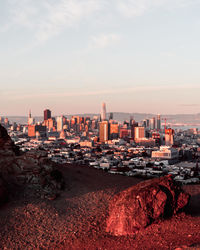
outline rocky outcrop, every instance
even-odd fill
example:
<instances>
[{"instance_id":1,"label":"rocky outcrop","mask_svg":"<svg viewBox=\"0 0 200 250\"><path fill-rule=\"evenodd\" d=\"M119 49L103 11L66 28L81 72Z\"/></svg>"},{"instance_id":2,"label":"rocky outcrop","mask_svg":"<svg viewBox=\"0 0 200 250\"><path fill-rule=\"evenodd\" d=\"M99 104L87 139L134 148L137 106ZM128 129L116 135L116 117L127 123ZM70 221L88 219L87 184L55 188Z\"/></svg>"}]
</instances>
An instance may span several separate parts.
<instances>
[{"instance_id":1,"label":"rocky outcrop","mask_svg":"<svg viewBox=\"0 0 200 250\"><path fill-rule=\"evenodd\" d=\"M128 189L123 191L115 196L111 202L109 208L109 216L107 220L107 224L106 231L116 236L119 235L132 235L138 230L147 226L156 221L160 219L167 218L171 216L184 208L188 204L189 200L189 195L183 192L181 188L173 182L172 176L167 176L142 182Z\"/></svg>"},{"instance_id":2,"label":"rocky outcrop","mask_svg":"<svg viewBox=\"0 0 200 250\"><path fill-rule=\"evenodd\" d=\"M8 189L7 191L6 185L3 180L4 179L0 178L0 205L4 204L8 199Z\"/></svg>"},{"instance_id":3,"label":"rocky outcrop","mask_svg":"<svg viewBox=\"0 0 200 250\"><path fill-rule=\"evenodd\" d=\"M2 178L8 187L15 185L18 186L26 186L37 189L43 198L53 199L57 196L64 185L64 181L60 172L56 170L52 162L48 159L46 151L42 150L35 150L29 151L25 153L20 153L19 149L15 146L13 142L9 136L5 128L0 125L0 174ZM55 170L60 178L55 178ZM4 184L4 189L6 188Z\"/></svg>"}]
</instances>

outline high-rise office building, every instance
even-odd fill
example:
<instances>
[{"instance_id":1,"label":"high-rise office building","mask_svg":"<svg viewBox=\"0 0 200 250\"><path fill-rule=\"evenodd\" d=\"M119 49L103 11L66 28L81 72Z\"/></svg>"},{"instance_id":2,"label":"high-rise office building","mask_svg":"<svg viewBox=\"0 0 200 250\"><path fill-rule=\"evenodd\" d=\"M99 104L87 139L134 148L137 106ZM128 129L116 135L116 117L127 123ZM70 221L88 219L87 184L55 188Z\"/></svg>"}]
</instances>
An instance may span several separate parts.
<instances>
[{"instance_id":1,"label":"high-rise office building","mask_svg":"<svg viewBox=\"0 0 200 250\"><path fill-rule=\"evenodd\" d=\"M154 117L150 119L150 129L154 130L156 127L155 117Z\"/></svg>"},{"instance_id":2,"label":"high-rise office building","mask_svg":"<svg viewBox=\"0 0 200 250\"><path fill-rule=\"evenodd\" d=\"M79 124L84 123L85 118L84 117L76 116L72 116L71 120L74 121L71 123L75 124Z\"/></svg>"},{"instance_id":3,"label":"high-rise office building","mask_svg":"<svg viewBox=\"0 0 200 250\"><path fill-rule=\"evenodd\" d=\"M98 121L96 120L92 120L91 125L92 130L99 128L98 127Z\"/></svg>"},{"instance_id":4,"label":"high-rise office building","mask_svg":"<svg viewBox=\"0 0 200 250\"><path fill-rule=\"evenodd\" d=\"M131 138L134 139L135 137L135 127L139 126L138 125L138 123L133 120L135 122L132 122L130 127L131 129Z\"/></svg>"},{"instance_id":5,"label":"high-rise office building","mask_svg":"<svg viewBox=\"0 0 200 250\"><path fill-rule=\"evenodd\" d=\"M32 116L31 113L31 109L29 112L28 121L28 125L34 125L35 124L35 120Z\"/></svg>"},{"instance_id":6,"label":"high-rise office building","mask_svg":"<svg viewBox=\"0 0 200 250\"><path fill-rule=\"evenodd\" d=\"M113 113L110 113L109 118L109 120L113 120Z\"/></svg>"},{"instance_id":7,"label":"high-rise office building","mask_svg":"<svg viewBox=\"0 0 200 250\"><path fill-rule=\"evenodd\" d=\"M130 126L135 122L132 115L131 117L130 115Z\"/></svg>"},{"instance_id":8,"label":"high-rise office building","mask_svg":"<svg viewBox=\"0 0 200 250\"><path fill-rule=\"evenodd\" d=\"M124 126L120 128L120 131L119 136L121 139L130 138L130 133L131 133L127 126Z\"/></svg>"},{"instance_id":9,"label":"high-rise office building","mask_svg":"<svg viewBox=\"0 0 200 250\"><path fill-rule=\"evenodd\" d=\"M145 138L145 128L143 127L135 127L134 131L135 129L134 138L135 140Z\"/></svg>"},{"instance_id":10,"label":"high-rise office building","mask_svg":"<svg viewBox=\"0 0 200 250\"><path fill-rule=\"evenodd\" d=\"M57 117L57 131L62 131L63 129L64 123L63 119L64 121L64 116L59 116L61 117Z\"/></svg>"},{"instance_id":11,"label":"high-rise office building","mask_svg":"<svg viewBox=\"0 0 200 250\"><path fill-rule=\"evenodd\" d=\"M4 119L4 124L7 128L9 125L9 121L7 117Z\"/></svg>"},{"instance_id":12,"label":"high-rise office building","mask_svg":"<svg viewBox=\"0 0 200 250\"><path fill-rule=\"evenodd\" d=\"M28 128L28 136L31 137L36 137L37 134L40 134L41 137L46 137L46 126L38 125L29 125Z\"/></svg>"},{"instance_id":13,"label":"high-rise office building","mask_svg":"<svg viewBox=\"0 0 200 250\"><path fill-rule=\"evenodd\" d=\"M174 142L174 130L170 128L169 129L165 129L165 145L168 146L172 146Z\"/></svg>"},{"instance_id":14,"label":"high-rise office building","mask_svg":"<svg viewBox=\"0 0 200 250\"><path fill-rule=\"evenodd\" d=\"M4 118L2 117L0 117L0 123L4 123Z\"/></svg>"},{"instance_id":15,"label":"high-rise office building","mask_svg":"<svg viewBox=\"0 0 200 250\"><path fill-rule=\"evenodd\" d=\"M105 142L109 140L110 134L110 125L108 121L101 121L103 122L99 122L99 138L100 142Z\"/></svg>"},{"instance_id":16,"label":"high-rise office building","mask_svg":"<svg viewBox=\"0 0 200 250\"><path fill-rule=\"evenodd\" d=\"M161 128L161 119L159 113L157 116L157 130L160 130Z\"/></svg>"},{"instance_id":17,"label":"high-rise office building","mask_svg":"<svg viewBox=\"0 0 200 250\"><path fill-rule=\"evenodd\" d=\"M150 123L149 119L146 119L146 125L148 129L150 125Z\"/></svg>"},{"instance_id":18,"label":"high-rise office building","mask_svg":"<svg viewBox=\"0 0 200 250\"><path fill-rule=\"evenodd\" d=\"M106 105L103 101L101 109L101 121L105 121L106 119Z\"/></svg>"},{"instance_id":19,"label":"high-rise office building","mask_svg":"<svg viewBox=\"0 0 200 250\"><path fill-rule=\"evenodd\" d=\"M147 122L145 118L142 122L142 126L146 128L147 128Z\"/></svg>"},{"instance_id":20,"label":"high-rise office building","mask_svg":"<svg viewBox=\"0 0 200 250\"><path fill-rule=\"evenodd\" d=\"M110 123L110 135L111 139L117 139L119 136L119 124L118 123L114 124L115 123Z\"/></svg>"},{"instance_id":21,"label":"high-rise office building","mask_svg":"<svg viewBox=\"0 0 200 250\"><path fill-rule=\"evenodd\" d=\"M54 130L55 132L56 126L56 122L55 118L51 118L47 120L45 120L43 124L48 128L48 131L50 131Z\"/></svg>"},{"instance_id":22,"label":"high-rise office building","mask_svg":"<svg viewBox=\"0 0 200 250\"><path fill-rule=\"evenodd\" d=\"M44 121L50 119L51 117L51 111L49 109L45 109L47 110L44 110Z\"/></svg>"}]
</instances>

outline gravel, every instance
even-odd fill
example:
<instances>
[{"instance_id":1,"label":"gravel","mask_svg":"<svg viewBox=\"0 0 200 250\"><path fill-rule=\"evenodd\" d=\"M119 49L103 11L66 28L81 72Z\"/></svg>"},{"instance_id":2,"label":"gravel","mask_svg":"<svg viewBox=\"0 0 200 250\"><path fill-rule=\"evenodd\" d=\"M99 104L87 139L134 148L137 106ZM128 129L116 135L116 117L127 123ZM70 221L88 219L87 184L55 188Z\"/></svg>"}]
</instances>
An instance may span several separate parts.
<instances>
[{"instance_id":1,"label":"gravel","mask_svg":"<svg viewBox=\"0 0 200 250\"><path fill-rule=\"evenodd\" d=\"M67 165L59 168L62 172L66 181L66 188L56 200L45 200L38 196L37 190L31 191L20 192L0 209L0 249L89 249L182 249L187 248L196 249L200 248L200 185L185 186L184 189L192 195L191 201L186 213L179 214L168 220L162 221L151 225L145 229L141 230L131 237L115 237L105 233L106 219L108 215L108 206L109 202L115 194L143 180L136 178L110 174L89 167L81 166Z\"/></svg>"}]
</instances>

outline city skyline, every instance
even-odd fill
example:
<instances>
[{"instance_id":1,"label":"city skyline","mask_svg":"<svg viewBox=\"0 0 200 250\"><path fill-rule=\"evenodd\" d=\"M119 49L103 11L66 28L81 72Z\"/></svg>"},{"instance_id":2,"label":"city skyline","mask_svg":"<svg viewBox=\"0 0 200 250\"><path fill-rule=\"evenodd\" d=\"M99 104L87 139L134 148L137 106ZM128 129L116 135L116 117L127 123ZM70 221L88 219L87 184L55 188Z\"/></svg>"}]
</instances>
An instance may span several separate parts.
<instances>
[{"instance_id":1,"label":"city skyline","mask_svg":"<svg viewBox=\"0 0 200 250\"><path fill-rule=\"evenodd\" d=\"M57 114L100 113L99 104L104 101L108 107L108 112L129 112L161 114L191 114L199 113L200 107L199 95L200 87L199 83L200 79L199 71L200 59L199 43L200 39L199 30L200 20L199 16L200 0L100 0L48 0L42 1L24 0L20 1L12 0L2 0L0 6L0 34L1 44L0 51L1 55L0 62L1 67L0 76L0 104L2 116L21 115L25 116L30 108L33 112L34 116L38 116L47 106Z\"/></svg>"},{"instance_id":2,"label":"city skyline","mask_svg":"<svg viewBox=\"0 0 200 250\"><path fill-rule=\"evenodd\" d=\"M161 114L150 112L137 112L137 110L133 111L134 112L122 111L113 111L109 109L108 110L106 113L106 115L107 119L110 115L110 114L115 115L130 115L131 118L134 114L137 115L146 115L147 118L151 117L149 116L155 117L159 115L163 116L164 117L171 116L175 117L176 115L179 116L190 116L200 115L200 111L197 113L178 113L174 112L168 113L161 113ZM101 117L101 111L99 108L99 111L95 112L74 112L76 113L68 112L63 112L63 113L58 110L58 112L57 113L53 112L53 117L66 116L85 116L89 115L90 117L94 116L98 116ZM0 117L13 117L24 118L29 116L29 110L25 110L27 111L26 114L10 114L0 113ZM39 118L42 118L43 116L43 112L44 111L40 110L36 113L33 108L32 110L31 108L31 116ZM44 110L45 108L47 106L44 106ZM53 109L52 107L51 111ZM33 109L33 113L32 111Z\"/></svg>"}]
</instances>

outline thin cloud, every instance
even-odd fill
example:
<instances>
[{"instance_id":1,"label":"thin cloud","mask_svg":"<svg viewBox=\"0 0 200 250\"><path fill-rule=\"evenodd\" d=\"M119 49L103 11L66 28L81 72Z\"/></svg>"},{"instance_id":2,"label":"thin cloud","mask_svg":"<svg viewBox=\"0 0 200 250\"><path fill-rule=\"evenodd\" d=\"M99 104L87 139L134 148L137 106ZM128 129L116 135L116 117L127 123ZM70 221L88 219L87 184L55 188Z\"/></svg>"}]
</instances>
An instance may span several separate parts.
<instances>
[{"instance_id":1,"label":"thin cloud","mask_svg":"<svg viewBox=\"0 0 200 250\"><path fill-rule=\"evenodd\" d=\"M4 96L6 96L12 99L13 100L20 100L38 98L59 98L68 97L89 96L95 96L113 94L137 93L142 92L142 93L147 92L156 91L175 90L191 89L191 88L195 89L200 90L200 86L183 85L181 86L176 85L172 86L164 85L160 85L162 86L138 86L127 88L106 89L102 90L85 91L67 92L47 93L49 92L41 93L37 93L36 90L34 94L31 94L27 93L16 95L12 95L12 92L8 93L9 92L5 93L4 91Z\"/></svg>"},{"instance_id":2,"label":"thin cloud","mask_svg":"<svg viewBox=\"0 0 200 250\"><path fill-rule=\"evenodd\" d=\"M120 36L117 34L112 33L110 34L101 34L91 37L91 47L98 48L104 48L116 43L120 41Z\"/></svg>"},{"instance_id":3,"label":"thin cloud","mask_svg":"<svg viewBox=\"0 0 200 250\"><path fill-rule=\"evenodd\" d=\"M149 7L149 3L146 1L141 0L139 1L130 0L122 1L121 0L117 2L117 8L121 13L123 15L129 18L132 17L140 16L144 14L145 12Z\"/></svg>"},{"instance_id":4,"label":"thin cloud","mask_svg":"<svg viewBox=\"0 0 200 250\"><path fill-rule=\"evenodd\" d=\"M40 10L44 11L42 7L43 7L43 5L35 1L35 3L31 0L22 0L18 1L14 0L8 0L8 4L7 8L8 10L8 14L7 12L9 24L6 25L11 28L12 28L16 26L19 26L31 29L36 27L38 23L39 19L39 15Z\"/></svg>"},{"instance_id":5,"label":"thin cloud","mask_svg":"<svg viewBox=\"0 0 200 250\"><path fill-rule=\"evenodd\" d=\"M178 106L187 107L196 107L200 106L200 104L181 104Z\"/></svg>"},{"instance_id":6,"label":"thin cloud","mask_svg":"<svg viewBox=\"0 0 200 250\"><path fill-rule=\"evenodd\" d=\"M67 27L71 27L76 24L83 20L97 11L100 7L101 6L99 1L91 0L87 0L82 2L77 0L63 0L58 4L49 4L47 5L48 13L45 19L41 22L39 26L39 30L36 35L38 41L45 41L54 36L58 34L64 29Z\"/></svg>"},{"instance_id":7,"label":"thin cloud","mask_svg":"<svg viewBox=\"0 0 200 250\"><path fill-rule=\"evenodd\" d=\"M94 13L102 8L104 1L94 0L86 0L82 1L78 0L61 0L53 1L46 0L42 1L30 0L8 0L9 18L9 24L7 23L5 27L2 27L1 31L5 31L11 28L16 27L16 25L33 30L36 41L35 43L41 43L45 42L49 39L61 33L65 28L74 26L78 24L82 21L92 16Z\"/></svg>"},{"instance_id":8,"label":"thin cloud","mask_svg":"<svg viewBox=\"0 0 200 250\"><path fill-rule=\"evenodd\" d=\"M167 51L169 52L161 52L160 55L166 57L174 57L177 55L175 53L171 52Z\"/></svg>"},{"instance_id":9,"label":"thin cloud","mask_svg":"<svg viewBox=\"0 0 200 250\"><path fill-rule=\"evenodd\" d=\"M106 13L116 13L126 17L134 17L141 16L152 9L162 7L166 9L169 8L181 8L186 7L189 5L200 3L200 0L41 0L43 1L35 0L7 0L5 3L7 7L6 20L5 24L1 26L0 31L3 32L7 31L12 28L18 28L18 26L31 30L35 39L34 44L35 45L46 42L51 38L60 34L66 29L79 25L85 20L90 20L92 23L96 18L96 13L103 18ZM102 37L96 37L96 44L99 46L105 46L110 38ZM110 39L115 40L115 37Z\"/></svg>"},{"instance_id":10,"label":"thin cloud","mask_svg":"<svg viewBox=\"0 0 200 250\"><path fill-rule=\"evenodd\" d=\"M170 10L176 8L185 8L189 6L189 5L198 4L200 3L200 0L117 0L117 8L120 13L124 16L128 18L130 18L144 15L145 13L149 11L160 7L164 7L165 9Z\"/></svg>"}]
</instances>

